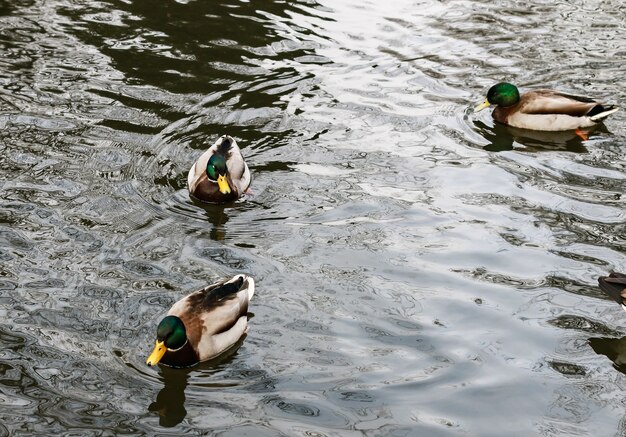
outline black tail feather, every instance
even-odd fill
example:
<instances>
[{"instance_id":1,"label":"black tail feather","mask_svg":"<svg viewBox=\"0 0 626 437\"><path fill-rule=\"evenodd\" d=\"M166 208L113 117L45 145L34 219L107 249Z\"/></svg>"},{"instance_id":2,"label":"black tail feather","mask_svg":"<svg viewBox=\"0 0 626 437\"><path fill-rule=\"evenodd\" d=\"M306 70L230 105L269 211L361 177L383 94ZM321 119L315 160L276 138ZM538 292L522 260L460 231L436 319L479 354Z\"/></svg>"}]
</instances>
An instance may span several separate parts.
<instances>
[{"instance_id":1,"label":"black tail feather","mask_svg":"<svg viewBox=\"0 0 626 437\"><path fill-rule=\"evenodd\" d=\"M230 294L236 293L240 290L244 280L242 275L236 281L227 283L220 286L213 290L211 294L216 298L219 299Z\"/></svg>"},{"instance_id":2,"label":"black tail feather","mask_svg":"<svg viewBox=\"0 0 626 437\"><path fill-rule=\"evenodd\" d=\"M590 117L592 117L614 109L617 107L614 105L606 105L598 104L592 108L586 115Z\"/></svg>"},{"instance_id":3,"label":"black tail feather","mask_svg":"<svg viewBox=\"0 0 626 437\"><path fill-rule=\"evenodd\" d=\"M230 151L233 145L233 141L232 137L224 136L221 143L219 144L217 149L219 153L220 153L227 157L230 155Z\"/></svg>"}]
</instances>

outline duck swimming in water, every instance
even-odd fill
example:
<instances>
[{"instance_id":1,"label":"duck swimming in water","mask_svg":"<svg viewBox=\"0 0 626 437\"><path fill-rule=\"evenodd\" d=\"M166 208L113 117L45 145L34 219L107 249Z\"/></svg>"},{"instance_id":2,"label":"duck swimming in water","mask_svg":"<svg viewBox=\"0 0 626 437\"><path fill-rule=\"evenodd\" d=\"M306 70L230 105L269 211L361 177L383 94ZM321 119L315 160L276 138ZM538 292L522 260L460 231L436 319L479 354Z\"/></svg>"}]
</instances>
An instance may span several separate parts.
<instances>
[{"instance_id":1,"label":"duck swimming in water","mask_svg":"<svg viewBox=\"0 0 626 437\"><path fill-rule=\"evenodd\" d=\"M490 87L484 102L476 107L474 111L477 112L492 105L496 106L492 114L495 121L507 125L525 129L545 131L557 131L574 130L594 126L619 109L617 106L604 104L587 97L571 95L552 90L543 89L530 91L521 95L515 85L503 82Z\"/></svg>"},{"instance_id":2,"label":"duck swimming in water","mask_svg":"<svg viewBox=\"0 0 626 437\"><path fill-rule=\"evenodd\" d=\"M254 295L255 285L253 278L241 274L211 285L192 293L176 302L158 325L156 343L153 351L147 359L146 364L153 365L159 363L172 367L188 367L216 357L229 349L248 331L247 314L249 302Z\"/></svg>"},{"instance_id":3,"label":"duck swimming in water","mask_svg":"<svg viewBox=\"0 0 626 437\"><path fill-rule=\"evenodd\" d=\"M251 175L248 167L235 140L227 134L217 140L208 150L201 155L191 168L188 174L188 187L191 197L204 202L215 203L223 203L236 200L242 196L251 184Z\"/></svg>"}]
</instances>

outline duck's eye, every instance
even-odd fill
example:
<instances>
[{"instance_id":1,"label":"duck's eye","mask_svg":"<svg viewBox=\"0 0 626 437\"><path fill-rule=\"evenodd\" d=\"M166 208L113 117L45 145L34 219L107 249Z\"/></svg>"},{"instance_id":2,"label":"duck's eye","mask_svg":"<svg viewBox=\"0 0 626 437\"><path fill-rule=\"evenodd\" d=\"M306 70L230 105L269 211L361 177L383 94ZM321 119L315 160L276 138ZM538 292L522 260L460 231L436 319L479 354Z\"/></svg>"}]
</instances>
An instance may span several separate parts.
<instances>
[{"instance_id":1,"label":"duck's eye","mask_svg":"<svg viewBox=\"0 0 626 437\"><path fill-rule=\"evenodd\" d=\"M217 181L218 177L218 173L217 170L214 165L210 164L207 167L207 175L209 179L213 181Z\"/></svg>"}]
</instances>

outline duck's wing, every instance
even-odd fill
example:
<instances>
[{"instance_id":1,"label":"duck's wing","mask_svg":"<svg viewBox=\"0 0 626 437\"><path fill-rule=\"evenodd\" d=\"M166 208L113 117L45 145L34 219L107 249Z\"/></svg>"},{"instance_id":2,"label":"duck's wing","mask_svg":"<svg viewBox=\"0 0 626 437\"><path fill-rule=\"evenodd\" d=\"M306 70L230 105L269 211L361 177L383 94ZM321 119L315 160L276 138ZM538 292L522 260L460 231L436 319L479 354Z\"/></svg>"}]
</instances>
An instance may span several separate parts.
<instances>
[{"instance_id":1,"label":"duck's wing","mask_svg":"<svg viewBox=\"0 0 626 437\"><path fill-rule=\"evenodd\" d=\"M224 153L227 162L229 182L236 188L239 194L243 194L249 186L251 182L251 174L242 154L235 140L230 137L228 137L230 144L228 144L228 149Z\"/></svg>"},{"instance_id":2,"label":"duck's wing","mask_svg":"<svg viewBox=\"0 0 626 437\"><path fill-rule=\"evenodd\" d=\"M170 310L168 314L180 317L185 325L188 337L191 344L197 352L201 362L220 354L237 342L246 331L248 304L254 293L255 284L253 278L243 275L238 275L227 280L208 286L189 295L177 302Z\"/></svg>"},{"instance_id":3,"label":"duck's wing","mask_svg":"<svg viewBox=\"0 0 626 437\"><path fill-rule=\"evenodd\" d=\"M591 117L614 108L602 104L587 97L571 95L551 90L535 90L525 93L521 98L519 111L528 114L560 114L578 117L587 116Z\"/></svg>"},{"instance_id":4,"label":"duck's wing","mask_svg":"<svg viewBox=\"0 0 626 437\"><path fill-rule=\"evenodd\" d=\"M193 194L198 188L204 180L208 180L206 173L207 165L210 158L215 154L216 150L215 144L207 150L195 161L190 170L188 174L188 187L189 191Z\"/></svg>"},{"instance_id":5,"label":"duck's wing","mask_svg":"<svg viewBox=\"0 0 626 437\"><path fill-rule=\"evenodd\" d=\"M600 288L618 303L622 306L622 307L626 312L626 274L615 272L606 277L599 277L598 280Z\"/></svg>"},{"instance_id":6,"label":"duck's wing","mask_svg":"<svg viewBox=\"0 0 626 437\"><path fill-rule=\"evenodd\" d=\"M229 166L229 182L232 184L230 185L235 187L237 191L240 195L244 193L249 187L251 183L251 174L249 169L247 165L242 158L241 162L237 164L237 168L236 173L232 173ZM238 173L238 176L233 175Z\"/></svg>"}]
</instances>

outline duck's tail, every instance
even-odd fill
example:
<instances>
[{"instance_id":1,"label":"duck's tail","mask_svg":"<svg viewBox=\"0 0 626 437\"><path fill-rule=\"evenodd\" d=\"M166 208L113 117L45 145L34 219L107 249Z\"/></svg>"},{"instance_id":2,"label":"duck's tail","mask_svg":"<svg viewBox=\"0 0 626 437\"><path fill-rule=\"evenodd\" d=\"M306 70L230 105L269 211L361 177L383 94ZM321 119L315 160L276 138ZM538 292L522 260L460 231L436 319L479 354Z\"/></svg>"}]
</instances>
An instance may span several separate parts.
<instances>
[{"instance_id":1,"label":"duck's tail","mask_svg":"<svg viewBox=\"0 0 626 437\"><path fill-rule=\"evenodd\" d=\"M251 300L254 295L255 291L255 283L254 279L250 276L244 276L244 284L248 283L247 284L248 294L248 300Z\"/></svg>"},{"instance_id":2,"label":"duck's tail","mask_svg":"<svg viewBox=\"0 0 626 437\"><path fill-rule=\"evenodd\" d=\"M614 272L605 277L599 277L598 280L599 285L602 290L619 304L626 312L626 274Z\"/></svg>"},{"instance_id":3,"label":"duck's tail","mask_svg":"<svg viewBox=\"0 0 626 437\"><path fill-rule=\"evenodd\" d=\"M604 120L605 118L619 110L619 107L614 105L596 105L587 115L592 121L597 122Z\"/></svg>"}]
</instances>

